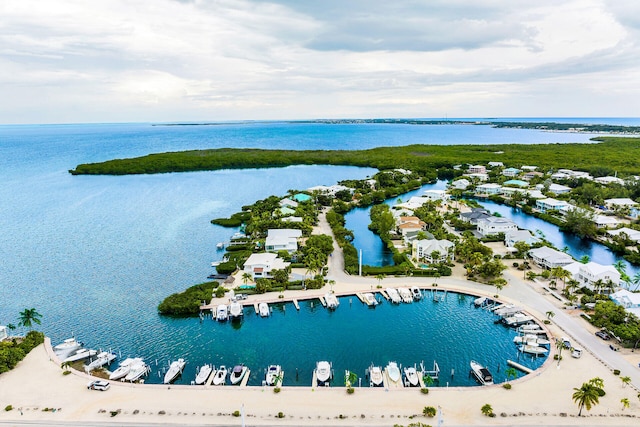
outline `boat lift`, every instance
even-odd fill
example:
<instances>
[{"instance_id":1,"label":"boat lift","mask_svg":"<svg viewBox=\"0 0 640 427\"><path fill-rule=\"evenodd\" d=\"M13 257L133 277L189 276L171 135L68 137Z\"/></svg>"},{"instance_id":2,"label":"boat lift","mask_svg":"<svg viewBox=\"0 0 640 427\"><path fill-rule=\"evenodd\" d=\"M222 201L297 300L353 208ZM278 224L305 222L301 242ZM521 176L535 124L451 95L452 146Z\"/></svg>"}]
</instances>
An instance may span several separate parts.
<instances>
[{"instance_id":1,"label":"boat lift","mask_svg":"<svg viewBox=\"0 0 640 427\"><path fill-rule=\"evenodd\" d=\"M439 380L439 376L440 370L438 363L434 359L433 365L433 369L431 370L426 370L424 366L424 362L420 362L420 367L422 375L422 377L428 376L432 378L435 382Z\"/></svg>"}]
</instances>

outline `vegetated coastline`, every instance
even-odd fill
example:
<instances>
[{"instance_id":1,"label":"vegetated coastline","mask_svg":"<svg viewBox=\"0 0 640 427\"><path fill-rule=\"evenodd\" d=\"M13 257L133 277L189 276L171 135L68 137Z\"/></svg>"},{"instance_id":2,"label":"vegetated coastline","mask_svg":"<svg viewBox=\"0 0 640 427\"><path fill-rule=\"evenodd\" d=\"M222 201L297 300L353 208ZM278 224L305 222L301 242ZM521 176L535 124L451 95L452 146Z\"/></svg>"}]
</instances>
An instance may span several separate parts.
<instances>
[{"instance_id":1,"label":"vegetated coastline","mask_svg":"<svg viewBox=\"0 0 640 427\"><path fill-rule=\"evenodd\" d=\"M620 173L640 174L640 167L635 159L640 149L640 137L599 137L591 139L599 143L550 144L460 145L412 145L400 147L381 147L365 150L309 150L303 151L287 150L245 149L229 148L160 153L126 159L116 159L98 163L81 164L68 171L74 175L116 175L145 174L232 169L285 167L295 165L329 165L371 167L381 170L397 168L404 168L416 171L431 169L448 169L457 164L476 163L486 163L490 161L499 161L511 165L533 164L541 168L569 168L590 171L594 168L606 166Z\"/></svg>"}]
</instances>

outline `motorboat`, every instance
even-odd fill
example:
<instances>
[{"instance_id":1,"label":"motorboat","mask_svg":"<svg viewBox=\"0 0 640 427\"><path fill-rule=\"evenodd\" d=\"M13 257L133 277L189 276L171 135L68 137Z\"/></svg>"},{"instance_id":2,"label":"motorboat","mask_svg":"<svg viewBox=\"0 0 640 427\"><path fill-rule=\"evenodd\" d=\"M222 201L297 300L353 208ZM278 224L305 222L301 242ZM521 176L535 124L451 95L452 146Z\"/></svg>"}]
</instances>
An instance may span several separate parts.
<instances>
[{"instance_id":1,"label":"motorboat","mask_svg":"<svg viewBox=\"0 0 640 427\"><path fill-rule=\"evenodd\" d=\"M334 310L338 307L339 303L339 302L335 294L331 293L326 293L324 296L326 304L328 309Z\"/></svg>"},{"instance_id":2,"label":"motorboat","mask_svg":"<svg viewBox=\"0 0 640 427\"><path fill-rule=\"evenodd\" d=\"M241 303L237 301L234 300L229 306L229 317L233 320L237 320L243 317L243 307Z\"/></svg>"},{"instance_id":3,"label":"motorboat","mask_svg":"<svg viewBox=\"0 0 640 427\"><path fill-rule=\"evenodd\" d=\"M141 359L137 359L137 361L132 364L130 369L128 373L125 377L126 381L134 382L140 379L149 373L151 369L149 365L148 365Z\"/></svg>"},{"instance_id":4,"label":"motorboat","mask_svg":"<svg viewBox=\"0 0 640 427\"><path fill-rule=\"evenodd\" d=\"M235 365L230 375L230 381L232 385L235 385L240 383L245 375L248 369L245 365L239 364L241 365Z\"/></svg>"},{"instance_id":5,"label":"motorboat","mask_svg":"<svg viewBox=\"0 0 640 427\"><path fill-rule=\"evenodd\" d=\"M419 382L419 377L417 373L417 371L415 367L406 367L402 370L404 371L405 383L405 387L417 387L420 385Z\"/></svg>"},{"instance_id":6,"label":"motorboat","mask_svg":"<svg viewBox=\"0 0 640 427\"><path fill-rule=\"evenodd\" d=\"M265 302L261 302L258 306L259 315L262 317L268 317L270 314L270 312L268 304Z\"/></svg>"},{"instance_id":7,"label":"motorboat","mask_svg":"<svg viewBox=\"0 0 640 427\"><path fill-rule=\"evenodd\" d=\"M57 356L61 358L65 358L69 356L73 352L81 348L83 343L77 341L74 337L63 340L63 342L53 347L53 349Z\"/></svg>"},{"instance_id":8,"label":"motorboat","mask_svg":"<svg viewBox=\"0 0 640 427\"><path fill-rule=\"evenodd\" d=\"M218 242L216 245L216 249L219 250L225 249L224 248L225 244L223 243L225 242Z\"/></svg>"},{"instance_id":9,"label":"motorboat","mask_svg":"<svg viewBox=\"0 0 640 427\"><path fill-rule=\"evenodd\" d=\"M397 290L402 302L407 303L412 303L413 301L413 296L411 290L407 288L398 288Z\"/></svg>"},{"instance_id":10,"label":"motorboat","mask_svg":"<svg viewBox=\"0 0 640 427\"><path fill-rule=\"evenodd\" d=\"M421 300L423 296L421 290L416 286L412 286L411 288L411 292L414 300L416 301Z\"/></svg>"},{"instance_id":11,"label":"motorboat","mask_svg":"<svg viewBox=\"0 0 640 427\"><path fill-rule=\"evenodd\" d=\"M397 289L393 288L386 288L386 292L388 296L392 303L399 304L401 301L401 299Z\"/></svg>"},{"instance_id":12,"label":"motorboat","mask_svg":"<svg viewBox=\"0 0 640 427\"><path fill-rule=\"evenodd\" d=\"M530 334L546 334L546 330L545 332L540 325L533 323L535 324L524 324L520 326L517 328L517 332L521 333Z\"/></svg>"},{"instance_id":13,"label":"motorboat","mask_svg":"<svg viewBox=\"0 0 640 427\"><path fill-rule=\"evenodd\" d=\"M316 365L316 369L314 370L316 381L316 386L324 386L329 387L330 383L332 377L331 366L330 362L326 361L319 361Z\"/></svg>"},{"instance_id":14,"label":"motorboat","mask_svg":"<svg viewBox=\"0 0 640 427\"><path fill-rule=\"evenodd\" d=\"M213 379L213 385L225 385L228 371L224 365L221 365L216 372Z\"/></svg>"},{"instance_id":15,"label":"motorboat","mask_svg":"<svg viewBox=\"0 0 640 427\"><path fill-rule=\"evenodd\" d=\"M526 344L524 345L520 345L518 348L519 351L525 353L532 354L537 356L547 354L549 350L546 348L536 345L532 345Z\"/></svg>"},{"instance_id":16,"label":"motorboat","mask_svg":"<svg viewBox=\"0 0 640 427\"><path fill-rule=\"evenodd\" d=\"M371 387L381 387L384 385L382 368L379 366L370 365L372 366L369 368L370 386Z\"/></svg>"},{"instance_id":17,"label":"motorboat","mask_svg":"<svg viewBox=\"0 0 640 427\"><path fill-rule=\"evenodd\" d=\"M163 381L164 384L169 384L173 382L182 372L186 363L186 362L183 358L179 358L178 360L171 362L169 368L165 374Z\"/></svg>"},{"instance_id":18,"label":"motorboat","mask_svg":"<svg viewBox=\"0 0 640 427\"><path fill-rule=\"evenodd\" d=\"M486 304L488 299L487 297L478 297L473 302L476 307L478 307L482 306Z\"/></svg>"},{"instance_id":19,"label":"motorboat","mask_svg":"<svg viewBox=\"0 0 640 427\"><path fill-rule=\"evenodd\" d=\"M140 358L126 358L120 363L117 369L110 373L109 378L111 380L117 380L125 377L129 373L132 366L137 363L144 360Z\"/></svg>"},{"instance_id":20,"label":"motorboat","mask_svg":"<svg viewBox=\"0 0 640 427\"><path fill-rule=\"evenodd\" d=\"M514 337L513 342L516 344L525 344L530 345L541 346L550 345L550 341L548 339L540 337L536 334L526 334L523 336L518 336Z\"/></svg>"},{"instance_id":21,"label":"motorboat","mask_svg":"<svg viewBox=\"0 0 640 427\"><path fill-rule=\"evenodd\" d=\"M110 363L118 357L115 353L105 351L101 351L89 364L85 365L85 371L90 372L95 369L97 369L107 365L112 364Z\"/></svg>"},{"instance_id":22,"label":"motorboat","mask_svg":"<svg viewBox=\"0 0 640 427\"><path fill-rule=\"evenodd\" d=\"M534 319L533 318L533 317L521 312L516 312L518 313L514 313L512 316L506 317L502 321L508 326L518 326L524 323L526 323Z\"/></svg>"},{"instance_id":23,"label":"motorboat","mask_svg":"<svg viewBox=\"0 0 640 427\"><path fill-rule=\"evenodd\" d=\"M265 383L269 386L273 386L277 385L277 383L282 381L282 370L280 365L269 365L265 377Z\"/></svg>"},{"instance_id":24,"label":"motorboat","mask_svg":"<svg viewBox=\"0 0 640 427\"><path fill-rule=\"evenodd\" d=\"M228 316L228 310L227 305L223 304L219 304L217 308L216 315L216 320L223 322L227 320Z\"/></svg>"},{"instance_id":25,"label":"motorboat","mask_svg":"<svg viewBox=\"0 0 640 427\"><path fill-rule=\"evenodd\" d=\"M213 370L213 366L210 364L205 364L199 368L195 379L195 384L197 385L201 385L206 384L206 383L210 376Z\"/></svg>"},{"instance_id":26,"label":"motorboat","mask_svg":"<svg viewBox=\"0 0 640 427\"><path fill-rule=\"evenodd\" d=\"M505 305L501 308L499 308L493 311L493 313L503 318L509 317L517 313L522 311L522 307L516 306L512 304L508 305Z\"/></svg>"},{"instance_id":27,"label":"motorboat","mask_svg":"<svg viewBox=\"0 0 640 427\"><path fill-rule=\"evenodd\" d=\"M396 362L389 362L386 368L386 371L389 378L392 382L396 382L400 380L401 374L398 366Z\"/></svg>"},{"instance_id":28,"label":"motorboat","mask_svg":"<svg viewBox=\"0 0 640 427\"><path fill-rule=\"evenodd\" d=\"M73 362L85 359L96 355L97 351L92 349L80 348L79 349L74 352L73 352L66 357L63 362Z\"/></svg>"},{"instance_id":29,"label":"motorboat","mask_svg":"<svg viewBox=\"0 0 640 427\"><path fill-rule=\"evenodd\" d=\"M366 304L370 307L375 307L378 303L373 293L364 293L363 295L363 299Z\"/></svg>"},{"instance_id":30,"label":"motorboat","mask_svg":"<svg viewBox=\"0 0 640 427\"><path fill-rule=\"evenodd\" d=\"M471 371L474 376L479 383L483 385L489 385L493 384L493 378L491 374L487 368L481 365L477 362L472 360L470 363Z\"/></svg>"}]
</instances>

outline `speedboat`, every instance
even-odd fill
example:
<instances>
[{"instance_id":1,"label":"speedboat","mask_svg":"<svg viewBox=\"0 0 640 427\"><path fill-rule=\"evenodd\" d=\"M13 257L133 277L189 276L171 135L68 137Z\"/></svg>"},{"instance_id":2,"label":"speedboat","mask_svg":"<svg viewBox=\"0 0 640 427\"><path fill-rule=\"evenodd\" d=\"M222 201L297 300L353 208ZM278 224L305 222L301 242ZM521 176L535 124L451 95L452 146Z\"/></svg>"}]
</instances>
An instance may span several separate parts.
<instances>
[{"instance_id":1,"label":"speedboat","mask_svg":"<svg viewBox=\"0 0 640 427\"><path fill-rule=\"evenodd\" d=\"M473 302L476 307L479 307L485 305L487 301L487 298L485 297L478 297Z\"/></svg>"},{"instance_id":2,"label":"speedboat","mask_svg":"<svg viewBox=\"0 0 640 427\"><path fill-rule=\"evenodd\" d=\"M265 377L265 383L269 386L273 386L277 385L277 383L282 381L282 370L280 365L269 365Z\"/></svg>"},{"instance_id":3,"label":"speedboat","mask_svg":"<svg viewBox=\"0 0 640 427\"><path fill-rule=\"evenodd\" d=\"M64 359L64 362L72 362L82 360L96 355L97 351L95 350L83 348L79 348L79 349L74 352L73 352Z\"/></svg>"},{"instance_id":4,"label":"speedboat","mask_svg":"<svg viewBox=\"0 0 640 427\"><path fill-rule=\"evenodd\" d=\"M504 317L503 322L508 326L518 326L524 323L526 323L534 319L532 317L522 312L518 312L508 317Z\"/></svg>"},{"instance_id":5,"label":"speedboat","mask_svg":"<svg viewBox=\"0 0 640 427\"><path fill-rule=\"evenodd\" d=\"M423 296L421 290L416 286L412 286L411 288L411 292L414 300L417 301L421 299L422 299Z\"/></svg>"},{"instance_id":6,"label":"speedboat","mask_svg":"<svg viewBox=\"0 0 640 427\"><path fill-rule=\"evenodd\" d=\"M397 290L402 302L407 303L412 303L413 301L413 296L411 291L407 288L398 288Z\"/></svg>"},{"instance_id":7,"label":"speedboat","mask_svg":"<svg viewBox=\"0 0 640 427\"><path fill-rule=\"evenodd\" d=\"M378 303L373 293L364 293L363 295L363 299L368 306L371 307L375 307Z\"/></svg>"},{"instance_id":8,"label":"speedboat","mask_svg":"<svg viewBox=\"0 0 640 427\"><path fill-rule=\"evenodd\" d=\"M320 361L317 362L315 371L314 371L316 379L316 386L324 386L329 387L332 375L331 374L331 364L327 361Z\"/></svg>"},{"instance_id":9,"label":"speedboat","mask_svg":"<svg viewBox=\"0 0 640 427\"><path fill-rule=\"evenodd\" d=\"M386 368L386 371L388 376L391 381L396 382L400 379L400 371L398 366L396 362L389 362Z\"/></svg>"},{"instance_id":10,"label":"speedboat","mask_svg":"<svg viewBox=\"0 0 640 427\"><path fill-rule=\"evenodd\" d=\"M206 383L210 376L213 370L213 366L210 364L205 364L199 368L198 372L195 379L195 384L198 385L202 385Z\"/></svg>"},{"instance_id":11,"label":"speedboat","mask_svg":"<svg viewBox=\"0 0 640 427\"><path fill-rule=\"evenodd\" d=\"M487 368L481 365L477 362L472 360L470 363L471 371L478 382L483 385L489 385L493 384L493 378L491 374Z\"/></svg>"},{"instance_id":12,"label":"speedboat","mask_svg":"<svg viewBox=\"0 0 640 427\"><path fill-rule=\"evenodd\" d=\"M400 304L401 300L401 299L397 289L393 288L386 288L386 292L388 296L392 303Z\"/></svg>"},{"instance_id":13,"label":"speedboat","mask_svg":"<svg viewBox=\"0 0 640 427\"><path fill-rule=\"evenodd\" d=\"M536 355L543 355L548 353L548 349L545 348L537 345L530 345L526 344L524 345L520 345L518 348L519 351L525 353Z\"/></svg>"},{"instance_id":14,"label":"speedboat","mask_svg":"<svg viewBox=\"0 0 640 427\"><path fill-rule=\"evenodd\" d=\"M82 344L73 337L73 338L66 339L61 343L53 347L53 349L57 356L61 358L65 358L69 356L73 352L81 348Z\"/></svg>"},{"instance_id":15,"label":"speedboat","mask_svg":"<svg viewBox=\"0 0 640 427\"><path fill-rule=\"evenodd\" d=\"M541 346L550 345L550 341L548 339L540 337L536 334L526 334L523 336L518 336L514 337L513 342L516 344L524 344L528 345Z\"/></svg>"},{"instance_id":16,"label":"speedboat","mask_svg":"<svg viewBox=\"0 0 640 427\"><path fill-rule=\"evenodd\" d=\"M173 382L182 372L186 363L183 358L179 358L178 360L171 362L169 368L165 374L163 382L165 384L169 384Z\"/></svg>"},{"instance_id":17,"label":"speedboat","mask_svg":"<svg viewBox=\"0 0 640 427\"><path fill-rule=\"evenodd\" d=\"M421 384L419 384L419 379L416 368L414 367L406 367L402 370L404 370L405 382L405 386L408 387L417 387Z\"/></svg>"},{"instance_id":18,"label":"speedboat","mask_svg":"<svg viewBox=\"0 0 640 427\"><path fill-rule=\"evenodd\" d=\"M103 367L105 365L109 365L112 361L116 359L117 355L111 352L102 351L97 355L95 359L90 362L89 364L85 365L85 372L89 372L95 369Z\"/></svg>"},{"instance_id":19,"label":"speedboat","mask_svg":"<svg viewBox=\"0 0 640 427\"><path fill-rule=\"evenodd\" d=\"M383 375L382 368L379 366L370 365L372 366L369 369L370 383L370 387L382 387L383 385Z\"/></svg>"},{"instance_id":20,"label":"speedboat","mask_svg":"<svg viewBox=\"0 0 640 427\"><path fill-rule=\"evenodd\" d=\"M119 365L117 369L110 373L109 380L117 380L125 377L129 373L132 366L137 363L144 360L140 358L127 358L122 361Z\"/></svg>"},{"instance_id":21,"label":"speedboat","mask_svg":"<svg viewBox=\"0 0 640 427\"><path fill-rule=\"evenodd\" d=\"M138 380L149 373L151 369L149 365L148 365L141 359L137 359L137 361L132 364L130 369L128 373L125 377L126 381L134 382Z\"/></svg>"},{"instance_id":22,"label":"speedboat","mask_svg":"<svg viewBox=\"0 0 640 427\"><path fill-rule=\"evenodd\" d=\"M241 364L239 365L235 365L230 375L230 381L232 385L235 385L240 383L245 375L247 371L247 367Z\"/></svg>"},{"instance_id":23,"label":"speedboat","mask_svg":"<svg viewBox=\"0 0 640 427\"><path fill-rule=\"evenodd\" d=\"M518 332L523 333L530 334L535 333L537 334L542 333L546 333L540 326L540 325L534 323L532 324L525 324L518 327L517 330Z\"/></svg>"},{"instance_id":24,"label":"speedboat","mask_svg":"<svg viewBox=\"0 0 640 427\"><path fill-rule=\"evenodd\" d=\"M268 304L264 302L260 302L258 306L259 315L262 317L268 317L270 314L270 312Z\"/></svg>"},{"instance_id":25,"label":"speedboat","mask_svg":"<svg viewBox=\"0 0 640 427\"><path fill-rule=\"evenodd\" d=\"M228 316L228 312L227 305L223 304L221 304L217 306L216 319L221 322L223 322L227 320Z\"/></svg>"},{"instance_id":26,"label":"speedboat","mask_svg":"<svg viewBox=\"0 0 640 427\"><path fill-rule=\"evenodd\" d=\"M324 297L327 305L327 308L334 310L338 307L339 303L339 302L335 294L330 293L326 293Z\"/></svg>"},{"instance_id":27,"label":"speedboat","mask_svg":"<svg viewBox=\"0 0 640 427\"><path fill-rule=\"evenodd\" d=\"M224 385L226 381L227 373L228 372L225 366L221 365L218 369L213 379L213 385Z\"/></svg>"},{"instance_id":28,"label":"speedboat","mask_svg":"<svg viewBox=\"0 0 640 427\"><path fill-rule=\"evenodd\" d=\"M243 308L242 304L237 301L234 300L229 306L229 316L232 320L236 320L242 318L243 314Z\"/></svg>"}]
</instances>

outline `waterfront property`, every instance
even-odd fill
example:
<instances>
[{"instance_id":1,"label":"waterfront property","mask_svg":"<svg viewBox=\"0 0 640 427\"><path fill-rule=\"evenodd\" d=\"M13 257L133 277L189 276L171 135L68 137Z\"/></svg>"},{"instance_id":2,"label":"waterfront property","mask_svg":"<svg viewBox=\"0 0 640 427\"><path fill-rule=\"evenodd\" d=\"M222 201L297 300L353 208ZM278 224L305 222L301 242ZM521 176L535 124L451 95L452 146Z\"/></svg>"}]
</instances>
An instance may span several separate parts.
<instances>
[{"instance_id":1,"label":"waterfront property","mask_svg":"<svg viewBox=\"0 0 640 427\"><path fill-rule=\"evenodd\" d=\"M606 231L608 232L606 233L612 236L625 236L629 239L636 242L636 243L640 242L640 231L632 229L625 227L613 230Z\"/></svg>"},{"instance_id":2,"label":"waterfront property","mask_svg":"<svg viewBox=\"0 0 640 427\"><path fill-rule=\"evenodd\" d=\"M489 195L495 195L500 194L500 193L502 186L498 184L492 183L488 183L486 184L482 184L477 186L476 189L476 194Z\"/></svg>"},{"instance_id":3,"label":"waterfront property","mask_svg":"<svg viewBox=\"0 0 640 427\"><path fill-rule=\"evenodd\" d=\"M582 286L584 286L594 291L604 291L606 294L606 289L596 289L599 285L601 288L609 284L613 287L617 287L619 285L621 274L611 265L603 265L592 261L585 264L576 262L564 266L564 269L570 272L575 280Z\"/></svg>"},{"instance_id":4,"label":"waterfront property","mask_svg":"<svg viewBox=\"0 0 640 427\"><path fill-rule=\"evenodd\" d=\"M567 193L571 191L570 187L558 184L553 183L548 186L548 187L547 191L556 195L563 194ZM545 186L542 184L538 184L536 187L537 189L542 191L543 190Z\"/></svg>"},{"instance_id":5,"label":"waterfront property","mask_svg":"<svg viewBox=\"0 0 640 427\"><path fill-rule=\"evenodd\" d=\"M278 255L273 253L253 253L245 262L243 270L251 275L254 280L260 278L270 278L272 270L284 270L291 264L278 257Z\"/></svg>"},{"instance_id":6,"label":"waterfront property","mask_svg":"<svg viewBox=\"0 0 640 427\"><path fill-rule=\"evenodd\" d=\"M574 259L569 255L546 246L543 247L531 249L529 255L535 263L539 266L547 269L551 269L557 267L563 267L574 262Z\"/></svg>"},{"instance_id":7,"label":"waterfront property","mask_svg":"<svg viewBox=\"0 0 640 427\"><path fill-rule=\"evenodd\" d=\"M418 262L424 262L430 264L447 262L452 260L453 258L454 243L444 239L440 240L434 239L425 239L421 240L414 240L412 243L412 258Z\"/></svg>"},{"instance_id":8,"label":"waterfront property","mask_svg":"<svg viewBox=\"0 0 640 427\"><path fill-rule=\"evenodd\" d=\"M467 179L463 178L461 178L450 183L450 188L460 190L464 190L468 188L471 183Z\"/></svg>"},{"instance_id":9,"label":"waterfront property","mask_svg":"<svg viewBox=\"0 0 640 427\"><path fill-rule=\"evenodd\" d=\"M297 240L302 236L302 231L298 229L268 229L265 244L265 251L276 252L283 250L292 253L298 250Z\"/></svg>"},{"instance_id":10,"label":"waterfront property","mask_svg":"<svg viewBox=\"0 0 640 427\"><path fill-rule=\"evenodd\" d=\"M609 296L612 301L621 306L625 308L625 310L636 315L636 316L640 316L640 293L634 293L629 291L625 289L621 289L614 293Z\"/></svg>"},{"instance_id":11,"label":"waterfront property","mask_svg":"<svg viewBox=\"0 0 640 427\"><path fill-rule=\"evenodd\" d=\"M505 233L505 240L504 242L507 247L514 247L516 242L523 242L529 245L533 245L539 242L541 240L533 235L529 230L513 230Z\"/></svg>"},{"instance_id":12,"label":"waterfront property","mask_svg":"<svg viewBox=\"0 0 640 427\"><path fill-rule=\"evenodd\" d=\"M604 206L611 210L622 208L629 208L639 205L635 201L629 198L612 198L604 200Z\"/></svg>"},{"instance_id":13,"label":"waterfront property","mask_svg":"<svg viewBox=\"0 0 640 427\"><path fill-rule=\"evenodd\" d=\"M516 179L513 179L511 180L506 181L502 184L505 186L513 186L523 188L525 188L529 186L529 183L525 181Z\"/></svg>"},{"instance_id":14,"label":"waterfront property","mask_svg":"<svg viewBox=\"0 0 640 427\"><path fill-rule=\"evenodd\" d=\"M536 207L541 213L545 213L549 211L559 211L566 208L571 205L567 202L558 200L551 198L546 198L544 199L536 200Z\"/></svg>"},{"instance_id":15,"label":"waterfront property","mask_svg":"<svg viewBox=\"0 0 640 427\"><path fill-rule=\"evenodd\" d=\"M491 216L477 220L477 229L480 234L484 237L496 235L500 233L506 233L514 231L518 229L517 225L512 221L506 218L492 216Z\"/></svg>"},{"instance_id":16,"label":"waterfront property","mask_svg":"<svg viewBox=\"0 0 640 427\"><path fill-rule=\"evenodd\" d=\"M464 212L459 215L459 218L463 221L467 222L473 225L477 225L479 220L490 217L491 215L489 211L483 208L472 208L470 212Z\"/></svg>"}]
</instances>

